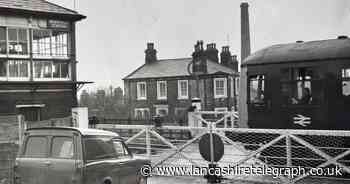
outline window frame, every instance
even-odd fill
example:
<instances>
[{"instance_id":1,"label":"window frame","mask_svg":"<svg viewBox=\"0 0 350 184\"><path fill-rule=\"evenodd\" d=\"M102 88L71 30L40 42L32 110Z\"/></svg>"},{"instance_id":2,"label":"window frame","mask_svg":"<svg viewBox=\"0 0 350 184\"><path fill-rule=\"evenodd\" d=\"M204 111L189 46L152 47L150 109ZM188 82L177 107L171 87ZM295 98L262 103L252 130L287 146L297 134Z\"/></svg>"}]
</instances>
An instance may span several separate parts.
<instances>
[{"instance_id":1,"label":"window frame","mask_svg":"<svg viewBox=\"0 0 350 184\"><path fill-rule=\"evenodd\" d=\"M347 77L345 73L345 77L343 71L346 72L346 70L350 70L350 66L343 66L343 68L342 66L340 70L341 74L340 76L341 78L341 95L342 97L346 97L350 96L350 94L348 95L344 95L343 86L343 82L347 81L350 85L350 75L348 76Z\"/></svg>"},{"instance_id":2,"label":"window frame","mask_svg":"<svg viewBox=\"0 0 350 184\"><path fill-rule=\"evenodd\" d=\"M25 146L24 144L23 149L21 153L21 157L26 158L48 158L50 150L49 149L49 140L47 136L43 135L31 135L27 137L25 141ZM45 155L42 157L35 157L26 155L28 145L29 139L33 137L40 137L45 139L46 141L45 151Z\"/></svg>"},{"instance_id":3,"label":"window frame","mask_svg":"<svg viewBox=\"0 0 350 184\"><path fill-rule=\"evenodd\" d=\"M149 116L150 116L150 109L148 108L135 108L134 111L134 117L137 119L147 119L145 111L146 112L147 111ZM141 111L141 115L142 113L141 117L137 117L137 111ZM149 118L151 117L147 117Z\"/></svg>"},{"instance_id":4,"label":"window frame","mask_svg":"<svg viewBox=\"0 0 350 184\"><path fill-rule=\"evenodd\" d=\"M70 160L75 159L76 155L76 148L75 150L76 145L74 137L68 136L53 136L51 137L50 146L49 156L50 158L61 159ZM72 140L73 152L73 156L69 158L61 157L54 157L53 154L53 147L54 139L57 138L68 138Z\"/></svg>"},{"instance_id":5,"label":"window frame","mask_svg":"<svg viewBox=\"0 0 350 184\"><path fill-rule=\"evenodd\" d=\"M70 32L67 30L56 29L44 28L35 28L37 29L32 29L32 35L31 40L32 38L32 43L31 47L33 48L34 46L34 31L38 30L39 31L49 31L50 35L50 39L49 43L50 51L49 55L38 53L33 53L33 58L40 59L70 59L70 48L71 50ZM67 35L66 41L67 41L66 45L67 49L66 51L66 55L63 55L53 54L54 47L53 37L53 32L56 32L54 31L61 32L65 32ZM57 46L57 42L56 44L55 46ZM61 44L59 45L63 45L65 44ZM31 49L33 50L35 49Z\"/></svg>"},{"instance_id":6,"label":"window frame","mask_svg":"<svg viewBox=\"0 0 350 184\"><path fill-rule=\"evenodd\" d=\"M30 60L29 62L29 60L13 59L8 59L3 61L6 62L6 68L7 72L6 77L0 77L0 80L11 81L29 81L31 76ZM25 77L11 77L10 72L10 61L18 62L20 61L28 63L26 64L27 68L28 75ZM19 74L20 71L20 67L17 68Z\"/></svg>"},{"instance_id":7,"label":"window frame","mask_svg":"<svg viewBox=\"0 0 350 184\"><path fill-rule=\"evenodd\" d=\"M214 78L214 98L227 98L227 78L221 77L223 78ZM223 90L224 94L217 94L217 89L216 82L219 81L223 81L224 87L223 85Z\"/></svg>"},{"instance_id":8,"label":"window frame","mask_svg":"<svg viewBox=\"0 0 350 184\"><path fill-rule=\"evenodd\" d=\"M169 116L169 107L166 105L162 105L160 106L156 106L155 111L156 115L161 115L159 112L159 111L164 110L166 111L166 115L162 117L166 117Z\"/></svg>"},{"instance_id":9,"label":"window frame","mask_svg":"<svg viewBox=\"0 0 350 184\"><path fill-rule=\"evenodd\" d=\"M31 48L30 42L29 29L24 27L12 26L7 26L6 29L6 45L7 51L6 55L7 57L22 58L29 58L30 56L30 46ZM27 54L12 54L10 53L9 44L10 43L9 36L9 29L16 29L17 38L16 42L19 43L20 41L19 42L18 30L21 29L26 30L27 48Z\"/></svg>"},{"instance_id":10,"label":"window frame","mask_svg":"<svg viewBox=\"0 0 350 184\"><path fill-rule=\"evenodd\" d=\"M0 26L0 28L4 28L5 32L5 40L0 40L0 41L4 41L5 45L5 53L1 53L0 51L0 57L6 57L8 53L8 38L7 27L5 26Z\"/></svg>"},{"instance_id":11,"label":"window frame","mask_svg":"<svg viewBox=\"0 0 350 184\"><path fill-rule=\"evenodd\" d=\"M310 96L311 96L308 103L289 103L288 101L286 104L284 98L281 103L282 107L309 106L317 106L323 103L324 103L324 99L322 97L318 98L314 98L314 91L313 86L316 85L317 87L317 82L323 81L322 80L321 71L319 66L311 65L312 66L307 65L309 66L292 66L281 68L281 70L285 69L292 70L290 69L297 70L298 70L302 68L307 69L318 75L314 76L311 76L311 78L306 78L300 79L298 75L297 78L290 78L293 76L288 76L288 79L283 78L282 75L283 75L281 71L280 70L281 75L281 79L279 80L280 84L280 93L283 99L283 97L284 97L282 89L283 89L283 85L288 85L288 87L295 86L297 86L296 89L297 91L298 89L298 83L302 82L303 83L309 82L310 84L310 89L309 87L310 92ZM300 100L298 97L295 100L299 101ZM297 92L297 96L299 95L299 92ZM315 100L315 99L319 99L317 100L319 101ZM316 102L316 103L313 102L317 101ZM321 89L322 91L322 86Z\"/></svg>"},{"instance_id":12,"label":"window frame","mask_svg":"<svg viewBox=\"0 0 350 184\"><path fill-rule=\"evenodd\" d=\"M46 60L36 60L34 61L33 62L33 69L32 67L33 73L33 80L36 81L67 81L71 80L71 66L69 62L61 62ZM36 71L35 64L38 62L50 62L51 70L51 77L36 77ZM60 67L62 67L61 63L62 64L67 64L68 70L68 77L66 78L61 77L57 78L54 78L53 74L54 74L53 70L54 66L56 63L60 64ZM60 72L60 76L62 73L63 72Z\"/></svg>"},{"instance_id":13,"label":"window frame","mask_svg":"<svg viewBox=\"0 0 350 184\"><path fill-rule=\"evenodd\" d=\"M136 85L136 94L137 100L147 100L147 83L145 82L137 82ZM141 87L139 86L144 85L145 87L145 96L141 96Z\"/></svg>"},{"instance_id":14,"label":"window frame","mask_svg":"<svg viewBox=\"0 0 350 184\"><path fill-rule=\"evenodd\" d=\"M160 100L166 100L167 98L167 81L157 81L157 99ZM165 93L162 97L161 94L161 84L164 84L165 86L164 93Z\"/></svg>"},{"instance_id":15,"label":"window frame","mask_svg":"<svg viewBox=\"0 0 350 184\"><path fill-rule=\"evenodd\" d=\"M266 98L266 86L267 74L265 73L252 73L247 76L247 104L249 104L258 107L265 107L267 103ZM264 99L263 97L262 102L253 102L251 99L251 78L254 76L263 76L263 91Z\"/></svg>"},{"instance_id":16,"label":"window frame","mask_svg":"<svg viewBox=\"0 0 350 184\"><path fill-rule=\"evenodd\" d=\"M188 81L189 80L178 80L178 99L188 99L189 97ZM182 91L182 87L181 83L182 83L184 82L186 83L185 87L186 85L186 95L183 95Z\"/></svg>"}]
</instances>

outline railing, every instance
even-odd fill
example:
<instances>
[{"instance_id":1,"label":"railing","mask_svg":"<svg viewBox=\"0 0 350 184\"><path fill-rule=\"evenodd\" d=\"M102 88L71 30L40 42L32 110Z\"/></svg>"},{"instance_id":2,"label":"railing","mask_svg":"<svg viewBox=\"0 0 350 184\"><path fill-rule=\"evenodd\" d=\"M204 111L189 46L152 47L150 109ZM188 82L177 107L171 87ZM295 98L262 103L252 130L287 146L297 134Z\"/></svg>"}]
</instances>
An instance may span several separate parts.
<instances>
[{"instance_id":1,"label":"railing","mask_svg":"<svg viewBox=\"0 0 350 184\"><path fill-rule=\"evenodd\" d=\"M222 159L217 163L220 167L261 168L284 169L290 169L299 168L302 172L295 175L291 174L262 175L257 173L248 175L239 173L235 173L232 175L223 176L229 179L235 179L252 180L287 183L295 183L306 180L315 178L319 179L340 178L343 182L345 175L350 174L350 131L307 130L254 129L238 128L231 128L238 117L236 113L227 114L213 121L204 117L209 114L217 114L217 112L200 112L192 115L201 122L202 126L193 127L171 126L164 126L160 128L156 128L150 125L111 125L103 124L97 125L97 128L112 130L131 130L134 134L124 137L126 142L134 153L143 155L149 157L152 163L152 167L167 166L189 166L204 167L208 166L208 162L201 158L198 149L198 142L202 136L208 133L211 135L216 134L220 137L224 144L225 153ZM328 167L340 167L343 176L335 176L330 173L326 176L315 175L314 171L320 168L325 168ZM169 139L161 133L170 130L175 130L190 133L192 136L187 139Z\"/></svg>"}]
</instances>

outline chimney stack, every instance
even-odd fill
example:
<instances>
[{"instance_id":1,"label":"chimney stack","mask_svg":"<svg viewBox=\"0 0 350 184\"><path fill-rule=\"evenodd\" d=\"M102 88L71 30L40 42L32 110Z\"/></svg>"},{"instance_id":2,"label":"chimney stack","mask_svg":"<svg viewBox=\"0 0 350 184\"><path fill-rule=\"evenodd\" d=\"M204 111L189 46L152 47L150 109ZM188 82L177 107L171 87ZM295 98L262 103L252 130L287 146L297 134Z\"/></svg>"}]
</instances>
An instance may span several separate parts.
<instances>
[{"instance_id":1,"label":"chimney stack","mask_svg":"<svg viewBox=\"0 0 350 184\"><path fill-rule=\"evenodd\" d=\"M228 66L231 60L231 52L229 50L229 46L223 46L220 55L221 64L225 66Z\"/></svg>"},{"instance_id":2,"label":"chimney stack","mask_svg":"<svg viewBox=\"0 0 350 184\"><path fill-rule=\"evenodd\" d=\"M154 48L154 43L147 43L147 49L145 51L145 60L146 64L149 64L154 62L157 61L157 52Z\"/></svg>"},{"instance_id":3,"label":"chimney stack","mask_svg":"<svg viewBox=\"0 0 350 184\"><path fill-rule=\"evenodd\" d=\"M238 66L237 55L231 55L231 53L229 49L229 46L224 46L223 48L222 46L222 51L220 55L221 61L221 63L222 65L230 68L237 72L238 70Z\"/></svg>"},{"instance_id":4,"label":"chimney stack","mask_svg":"<svg viewBox=\"0 0 350 184\"><path fill-rule=\"evenodd\" d=\"M240 8L241 6L241 60L242 64L244 60L247 56L249 56L251 51L250 44L250 38L249 21L249 17L248 8L249 6L247 2L243 2L245 3L241 3Z\"/></svg>"},{"instance_id":5,"label":"chimney stack","mask_svg":"<svg viewBox=\"0 0 350 184\"><path fill-rule=\"evenodd\" d=\"M207 57L207 59L208 59L217 63L219 62L218 54L218 50L216 48L216 44L214 43L209 43L211 44L207 44L207 48L205 52L205 53Z\"/></svg>"},{"instance_id":6,"label":"chimney stack","mask_svg":"<svg viewBox=\"0 0 350 184\"><path fill-rule=\"evenodd\" d=\"M194 47L194 51L192 54L192 61L193 59L192 68L192 72L195 74L203 74L207 73L206 55L206 54L203 48L203 42L201 39L199 42L198 40L196 44Z\"/></svg>"}]
</instances>

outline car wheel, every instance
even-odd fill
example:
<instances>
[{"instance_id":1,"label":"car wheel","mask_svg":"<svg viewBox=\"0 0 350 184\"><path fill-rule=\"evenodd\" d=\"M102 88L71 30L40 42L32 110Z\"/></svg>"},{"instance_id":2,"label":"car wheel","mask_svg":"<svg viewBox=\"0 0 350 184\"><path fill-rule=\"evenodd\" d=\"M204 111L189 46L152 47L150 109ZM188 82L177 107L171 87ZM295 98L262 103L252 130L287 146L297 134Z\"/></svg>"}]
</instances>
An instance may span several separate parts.
<instances>
[{"instance_id":1,"label":"car wheel","mask_svg":"<svg viewBox=\"0 0 350 184\"><path fill-rule=\"evenodd\" d=\"M138 180L137 184L147 184L147 177L140 176Z\"/></svg>"}]
</instances>

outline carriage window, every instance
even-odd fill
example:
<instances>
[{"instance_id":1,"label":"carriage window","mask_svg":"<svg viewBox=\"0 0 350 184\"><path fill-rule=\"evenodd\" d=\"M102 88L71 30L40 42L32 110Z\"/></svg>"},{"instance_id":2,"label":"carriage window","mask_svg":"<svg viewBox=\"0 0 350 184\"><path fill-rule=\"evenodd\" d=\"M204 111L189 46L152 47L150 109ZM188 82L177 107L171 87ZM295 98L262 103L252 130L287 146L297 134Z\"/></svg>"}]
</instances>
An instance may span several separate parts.
<instances>
[{"instance_id":1,"label":"carriage window","mask_svg":"<svg viewBox=\"0 0 350 184\"><path fill-rule=\"evenodd\" d=\"M297 104L302 105L311 104L315 104L319 103L319 98L321 90L321 84L318 79L320 78L317 72L316 68L306 67L300 68L286 68L281 70L281 92L284 99L284 104Z\"/></svg>"},{"instance_id":2,"label":"carriage window","mask_svg":"<svg viewBox=\"0 0 350 184\"><path fill-rule=\"evenodd\" d=\"M342 69L342 95L345 96L350 96L350 68L346 68L348 69Z\"/></svg>"},{"instance_id":3,"label":"carriage window","mask_svg":"<svg viewBox=\"0 0 350 184\"><path fill-rule=\"evenodd\" d=\"M257 104L263 104L264 102L265 80L265 76L263 75L255 75L249 77L249 87L250 93L249 91L250 97L250 103Z\"/></svg>"}]
</instances>

